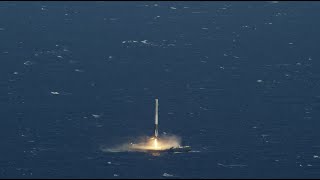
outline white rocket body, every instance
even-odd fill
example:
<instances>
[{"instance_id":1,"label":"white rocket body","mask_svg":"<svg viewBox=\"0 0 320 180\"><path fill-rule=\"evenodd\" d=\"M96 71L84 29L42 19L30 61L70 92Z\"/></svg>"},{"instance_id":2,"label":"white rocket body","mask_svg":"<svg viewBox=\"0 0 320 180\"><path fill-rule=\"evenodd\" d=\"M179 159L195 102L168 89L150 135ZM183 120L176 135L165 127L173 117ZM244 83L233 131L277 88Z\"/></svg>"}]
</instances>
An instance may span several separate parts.
<instances>
[{"instance_id":1,"label":"white rocket body","mask_svg":"<svg viewBox=\"0 0 320 180\"><path fill-rule=\"evenodd\" d=\"M158 99L155 99L155 133L154 131L155 134L156 139L158 136Z\"/></svg>"}]
</instances>

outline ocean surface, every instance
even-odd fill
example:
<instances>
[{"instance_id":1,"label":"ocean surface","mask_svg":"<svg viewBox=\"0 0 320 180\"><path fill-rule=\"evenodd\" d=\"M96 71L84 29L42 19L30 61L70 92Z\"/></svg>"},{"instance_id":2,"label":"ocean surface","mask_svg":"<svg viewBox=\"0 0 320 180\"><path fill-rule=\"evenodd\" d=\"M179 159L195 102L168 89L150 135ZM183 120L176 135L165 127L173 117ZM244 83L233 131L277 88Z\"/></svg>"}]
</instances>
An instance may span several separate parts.
<instances>
[{"instance_id":1,"label":"ocean surface","mask_svg":"<svg viewBox=\"0 0 320 180\"><path fill-rule=\"evenodd\" d=\"M0 7L0 178L320 178L320 172L320 6L320 2L195 2L49 2L3 2ZM154 101L159 98L159 132L180 136L183 145L190 145L194 151L187 153L162 153L156 156L148 153L128 152L113 153L101 151L101 146L112 147L139 137L153 134L154 122Z\"/></svg>"}]
</instances>

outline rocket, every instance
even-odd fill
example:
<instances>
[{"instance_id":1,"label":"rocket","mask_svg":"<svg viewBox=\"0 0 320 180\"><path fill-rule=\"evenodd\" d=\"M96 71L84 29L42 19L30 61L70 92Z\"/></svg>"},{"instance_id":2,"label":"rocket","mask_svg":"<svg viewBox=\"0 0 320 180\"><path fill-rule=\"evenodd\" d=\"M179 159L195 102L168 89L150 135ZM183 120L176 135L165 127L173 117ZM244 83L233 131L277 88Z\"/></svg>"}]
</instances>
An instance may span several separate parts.
<instances>
[{"instance_id":1,"label":"rocket","mask_svg":"<svg viewBox=\"0 0 320 180\"><path fill-rule=\"evenodd\" d=\"M156 134L154 134L156 139L157 137L158 139L158 99L155 99L155 128L154 133Z\"/></svg>"}]
</instances>

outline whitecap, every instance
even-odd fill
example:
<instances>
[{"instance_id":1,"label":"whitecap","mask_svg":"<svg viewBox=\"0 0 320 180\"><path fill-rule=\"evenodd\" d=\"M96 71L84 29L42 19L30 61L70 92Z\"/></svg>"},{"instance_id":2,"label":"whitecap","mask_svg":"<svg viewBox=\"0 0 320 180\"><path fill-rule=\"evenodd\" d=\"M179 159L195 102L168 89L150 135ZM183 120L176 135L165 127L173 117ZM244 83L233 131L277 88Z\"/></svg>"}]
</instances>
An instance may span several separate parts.
<instances>
[{"instance_id":1,"label":"whitecap","mask_svg":"<svg viewBox=\"0 0 320 180\"><path fill-rule=\"evenodd\" d=\"M73 70L76 72L84 72L84 70L78 69Z\"/></svg>"},{"instance_id":2,"label":"whitecap","mask_svg":"<svg viewBox=\"0 0 320 180\"><path fill-rule=\"evenodd\" d=\"M93 114L91 115L95 118L100 118L101 116L102 115Z\"/></svg>"},{"instance_id":3,"label":"whitecap","mask_svg":"<svg viewBox=\"0 0 320 180\"><path fill-rule=\"evenodd\" d=\"M166 177L173 177L173 175L166 173L164 173L163 176Z\"/></svg>"},{"instance_id":4,"label":"whitecap","mask_svg":"<svg viewBox=\"0 0 320 180\"><path fill-rule=\"evenodd\" d=\"M143 40L142 42L141 40L142 43L147 44L147 40Z\"/></svg>"},{"instance_id":5,"label":"whitecap","mask_svg":"<svg viewBox=\"0 0 320 180\"><path fill-rule=\"evenodd\" d=\"M25 63L23 64L28 66L33 64L34 63L30 61L25 61L27 62L23 62Z\"/></svg>"}]
</instances>

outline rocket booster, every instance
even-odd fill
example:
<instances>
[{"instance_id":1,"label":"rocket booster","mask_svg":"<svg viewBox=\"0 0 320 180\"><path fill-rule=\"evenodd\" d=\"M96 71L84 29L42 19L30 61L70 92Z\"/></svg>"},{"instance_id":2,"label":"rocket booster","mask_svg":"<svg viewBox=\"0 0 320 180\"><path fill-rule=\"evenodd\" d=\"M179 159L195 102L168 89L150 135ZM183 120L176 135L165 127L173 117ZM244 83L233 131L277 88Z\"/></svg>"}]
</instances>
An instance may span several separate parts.
<instances>
[{"instance_id":1,"label":"rocket booster","mask_svg":"<svg viewBox=\"0 0 320 180\"><path fill-rule=\"evenodd\" d=\"M155 134L156 139L158 136L158 99L155 99L155 133L154 131Z\"/></svg>"}]
</instances>

